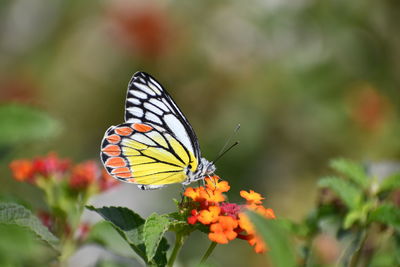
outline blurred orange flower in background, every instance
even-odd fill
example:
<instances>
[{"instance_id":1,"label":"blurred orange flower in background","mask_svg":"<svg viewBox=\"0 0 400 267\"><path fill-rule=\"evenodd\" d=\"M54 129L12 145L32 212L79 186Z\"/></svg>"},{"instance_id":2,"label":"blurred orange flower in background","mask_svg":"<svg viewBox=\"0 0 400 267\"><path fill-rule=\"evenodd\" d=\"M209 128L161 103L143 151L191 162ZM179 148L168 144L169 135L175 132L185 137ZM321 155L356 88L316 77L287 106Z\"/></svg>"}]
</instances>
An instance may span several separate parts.
<instances>
[{"instance_id":1,"label":"blurred orange flower in background","mask_svg":"<svg viewBox=\"0 0 400 267\"><path fill-rule=\"evenodd\" d=\"M72 165L69 159L62 159L58 157L56 153L51 152L47 156L37 157L31 160L25 159L18 159L11 162L9 166L16 181L35 183L38 178L50 179L54 179L67 182L70 188L77 191L86 190L91 186L96 187L96 190L105 191L119 184L119 182L110 176L102 169L99 166L95 161L88 161L74 165Z\"/></svg>"}]
</instances>

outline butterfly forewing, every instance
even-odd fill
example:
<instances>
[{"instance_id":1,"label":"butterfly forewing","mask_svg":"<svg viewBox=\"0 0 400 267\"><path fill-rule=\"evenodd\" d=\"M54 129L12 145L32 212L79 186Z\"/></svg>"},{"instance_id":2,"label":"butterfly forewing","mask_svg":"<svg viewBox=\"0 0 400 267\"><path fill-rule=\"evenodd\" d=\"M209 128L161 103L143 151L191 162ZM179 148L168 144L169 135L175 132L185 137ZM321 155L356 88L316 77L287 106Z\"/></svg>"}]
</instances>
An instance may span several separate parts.
<instances>
[{"instance_id":1,"label":"butterfly forewing","mask_svg":"<svg viewBox=\"0 0 400 267\"><path fill-rule=\"evenodd\" d=\"M200 159L200 151L197 139L192 127L184 115L176 105L171 97L163 87L152 77L148 74L143 72L136 72L133 76L128 86L128 90L126 102L125 121L128 122L133 122L146 123L159 126L165 129L169 132L185 146L185 148L195 155L195 159Z\"/></svg>"}]
</instances>

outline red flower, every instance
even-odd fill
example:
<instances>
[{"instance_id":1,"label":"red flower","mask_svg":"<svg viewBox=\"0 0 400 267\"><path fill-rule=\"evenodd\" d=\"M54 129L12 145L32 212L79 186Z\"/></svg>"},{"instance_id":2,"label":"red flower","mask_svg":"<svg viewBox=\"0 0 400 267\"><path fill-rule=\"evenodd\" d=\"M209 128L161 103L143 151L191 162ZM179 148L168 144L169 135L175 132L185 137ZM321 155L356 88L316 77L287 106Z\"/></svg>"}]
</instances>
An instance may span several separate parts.
<instances>
[{"instance_id":1,"label":"red flower","mask_svg":"<svg viewBox=\"0 0 400 267\"><path fill-rule=\"evenodd\" d=\"M101 177L100 175L99 183L100 191L105 191L120 184L120 182L116 179L110 176L104 168L102 168Z\"/></svg>"},{"instance_id":2,"label":"red flower","mask_svg":"<svg viewBox=\"0 0 400 267\"><path fill-rule=\"evenodd\" d=\"M34 172L35 174L39 174L47 178L53 175L62 174L67 171L70 166L70 164L69 160L63 159L58 158L57 154L55 153L49 153L48 156L44 157L39 157L35 159L34 158L33 164Z\"/></svg>"},{"instance_id":3,"label":"red flower","mask_svg":"<svg viewBox=\"0 0 400 267\"><path fill-rule=\"evenodd\" d=\"M139 6L135 5L126 5L120 6L114 5L111 9L110 16L114 32L117 38L124 47L130 51L136 51L135 54L149 59L154 59L164 54L168 48L169 44L172 39L172 32L170 29L170 20L167 16L167 13L161 9L153 5L143 5Z\"/></svg>"}]
</instances>

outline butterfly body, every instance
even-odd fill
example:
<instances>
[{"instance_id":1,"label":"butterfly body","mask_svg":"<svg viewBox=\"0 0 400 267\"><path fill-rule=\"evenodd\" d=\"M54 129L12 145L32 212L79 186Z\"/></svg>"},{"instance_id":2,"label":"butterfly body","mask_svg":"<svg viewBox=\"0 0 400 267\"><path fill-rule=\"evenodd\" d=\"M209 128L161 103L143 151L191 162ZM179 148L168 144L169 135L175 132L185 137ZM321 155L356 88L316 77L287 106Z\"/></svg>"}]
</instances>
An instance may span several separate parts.
<instances>
[{"instance_id":1,"label":"butterfly body","mask_svg":"<svg viewBox=\"0 0 400 267\"><path fill-rule=\"evenodd\" d=\"M156 189L168 184L181 183L185 185L212 175L216 169L213 163L202 157L196 135L188 121L167 92L153 77L143 72L136 72L129 83L125 109L125 123L110 127L105 133L101 147L101 159L108 173L115 178L122 181L137 184L140 189Z\"/></svg>"}]
</instances>

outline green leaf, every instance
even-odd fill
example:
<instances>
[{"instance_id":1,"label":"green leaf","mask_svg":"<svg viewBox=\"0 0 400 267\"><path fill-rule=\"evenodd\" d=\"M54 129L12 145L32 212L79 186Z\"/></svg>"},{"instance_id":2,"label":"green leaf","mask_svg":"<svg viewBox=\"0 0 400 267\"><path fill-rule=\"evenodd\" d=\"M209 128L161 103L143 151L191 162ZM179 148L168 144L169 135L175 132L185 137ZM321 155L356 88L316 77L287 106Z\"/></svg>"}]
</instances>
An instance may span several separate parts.
<instances>
[{"instance_id":1,"label":"green leaf","mask_svg":"<svg viewBox=\"0 0 400 267\"><path fill-rule=\"evenodd\" d=\"M167 252L169 248L169 245L166 239L167 238L162 238L160 242L159 243L157 250L154 256L152 265L155 266L159 267L163 267L167 265Z\"/></svg>"},{"instance_id":2,"label":"green leaf","mask_svg":"<svg viewBox=\"0 0 400 267\"><path fill-rule=\"evenodd\" d=\"M170 220L165 216L161 216L155 213L153 213L146 219L143 232L144 237L144 241L146 249L146 255L148 260L151 261L155 255L160 242L164 234L168 229L170 224Z\"/></svg>"},{"instance_id":3,"label":"green leaf","mask_svg":"<svg viewBox=\"0 0 400 267\"><path fill-rule=\"evenodd\" d=\"M370 213L369 220L369 221L373 221L382 223L387 225L392 226L398 229L400 229L400 209L397 207L391 204L383 204L376 209Z\"/></svg>"},{"instance_id":4,"label":"green leaf","mask_svg":"<svg viewBox=\"0 0 400 267\"><path fill-rule=\"evenodd\" d=\"M397 174L394 174L384 178L381 183L379 187L379 192L394 191L392 190L400 189L400 173L395 173Z\"/></svg>"},{"instance_id":5,"label":"green leaf","mask_svg":"<svg viewBox=\"0 0 400 267\"><path fill-rule=\"evenodd\" d=\"M32 141L41 140L54 136L59 132L60 126L58 122L43 112L30 107L18 104L0 105L0 146L13 145L23 142L24 143Z\"/></svg>"},{"instance_id":6,"label":"green leaf","mask_svg":"<svg viewBox=\"0 0 400 267\"><path fill-rule=\"evenodd\" d=\"M111 251L117 255L125 257L132 257L132 250L128 243L122 238L114 228L110 222L105 221L101 221L92 226L88 237L87 242L91 243L95 243L100 245ZM135 255L137 259L137 256Z\"/></svg>"},{"instance_id":7,"label":"green leaf","mask_svg":"<svg viewBox=\"0 0 400 267\"><path fill-rule=\"evenodd\" d=\"M328 188L335 192L338 197L343 201L346 206L352 209L359 207L361 203L362 197L362 191L350 182L337 177L326 177L321 179L317 184L321 187Z\"/></svg>"},{"instance_id":8,"label":"green leaf","mask_svg":"<svg viewBox=\"0 0 400 267\"><path fill-rule=\"evenodd\" d=\"M85 206L90 210L97 212L101 216L107 221L111 223L112 225L118 232L129 244L134 251L147 263L148 263L144 241L143 230L145 221L142 217L131 210L127 208L121 207L108 207L96 208L92 206Z\"/></svg>"},{"instance_id":9,"label":"green leaf","mask_svg":"<svg viewBox=\"0 0 400 267\"><path fill-rule=\"evenodd\" d=\"M256 213L252 212L247 212L248 215L252 223L255 225L257 233L262 237L264 241L267 245L269 249L267 254L270 258L272 262L274 267L292 267L296 266L296 260L294 250L289 238L289 232L282 224L280 220L267 219Z\"/></svg>"},{"instance_id":10,"label":"green leaf","mask_svg":"<svg viewBox=\"0 0 400 267\"><path fill-rule=\"evenodd\" d=\"M364 188L368 187L369 180L364 168L362 165L356 163L346 159L335 159L330 162L330 166L337 171L341 173L358 185Z\"/></svg>"},{"instance_id":11,"label":"green leaf","mask_svg":"<svg viewBox=\"0 0 400 267\"><path fill-rule=\"evenodd\" d=\"M31 211L20 205L13 203L0 203L0 223L5 224L17 225L21 227L25 227L37 235L40 239L44 241L57 251L57 245L59 242L58 238L53 235L41 222Z\"/></svg>"}]
</instances>

